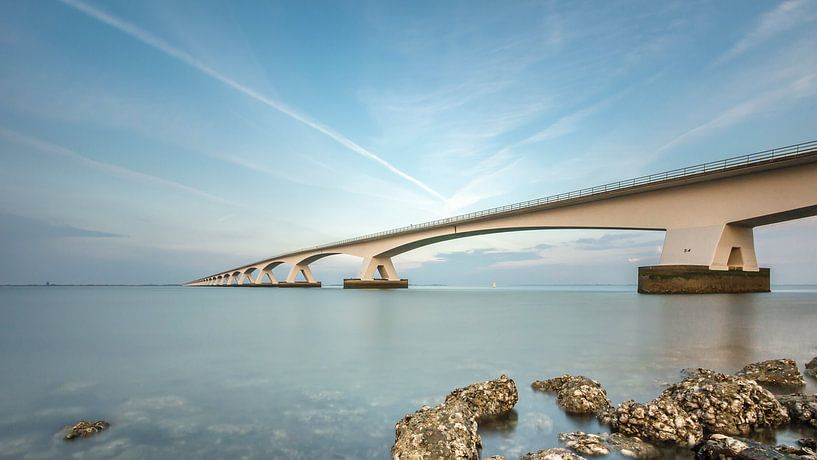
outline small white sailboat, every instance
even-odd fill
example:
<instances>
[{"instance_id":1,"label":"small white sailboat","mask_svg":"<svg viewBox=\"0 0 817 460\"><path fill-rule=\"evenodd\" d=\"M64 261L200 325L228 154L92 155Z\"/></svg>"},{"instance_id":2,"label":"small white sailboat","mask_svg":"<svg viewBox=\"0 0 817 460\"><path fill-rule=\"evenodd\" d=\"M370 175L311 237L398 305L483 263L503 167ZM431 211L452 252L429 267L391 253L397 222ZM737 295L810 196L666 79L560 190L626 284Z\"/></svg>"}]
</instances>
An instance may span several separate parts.
<instances>
[{"instance_id":1,"label":"small white sailboat","mask_svg":"<svg viewBox=\"0 0 817 460\"><path fill-rule=\"evenodd\" d=\"M494 280L491 284L491 288L496 288L496 283Z\"/></svg>"}]
</instances>

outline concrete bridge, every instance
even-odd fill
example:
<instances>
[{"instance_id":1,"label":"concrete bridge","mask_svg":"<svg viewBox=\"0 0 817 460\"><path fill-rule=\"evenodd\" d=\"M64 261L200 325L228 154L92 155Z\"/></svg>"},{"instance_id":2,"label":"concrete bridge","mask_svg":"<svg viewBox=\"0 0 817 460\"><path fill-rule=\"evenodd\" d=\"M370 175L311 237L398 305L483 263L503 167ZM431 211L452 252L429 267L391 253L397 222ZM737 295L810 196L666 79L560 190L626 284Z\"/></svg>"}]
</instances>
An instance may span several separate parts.
<instances>
[{"instance_id":1,"label":"concrete bridge","mask_svg":"<svg viewBox=\"0 0 817 460\"><path fill-rule=\"evenodd\" d=\"M338 254L354 255L363 259L358 278L345 280L344 287L407 287L408 281L399 277L391 258L414 249L443 241L478 235L541 229L625 229L666 231L659 266L639 268L639 292L737 292L769 290L769 270L759 268L754 248L753 227L817 215L817 140L664 172L486 210L395 229L286 253L213 274L187 283L192 286L320 287L309 268L310 264L322 258ZM271 271L279 265L290 266L286 281L278 281ZM295 281L300 274L305 281Z\"/></svg>"}]
</instances>

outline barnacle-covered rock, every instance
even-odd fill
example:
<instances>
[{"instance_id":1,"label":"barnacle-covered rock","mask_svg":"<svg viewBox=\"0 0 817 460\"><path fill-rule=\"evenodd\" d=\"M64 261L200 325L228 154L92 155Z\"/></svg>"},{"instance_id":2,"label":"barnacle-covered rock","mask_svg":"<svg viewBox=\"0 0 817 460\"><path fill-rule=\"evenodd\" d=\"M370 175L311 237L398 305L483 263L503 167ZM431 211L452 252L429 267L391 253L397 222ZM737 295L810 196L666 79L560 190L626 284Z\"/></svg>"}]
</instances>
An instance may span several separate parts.
<instances>
[{"instance_id":1,"label":"barnacle-covered rock","mask_svg":"<svg viewBox=\"0 0 817 460\"><path fill-rule=\"evenodd\" d=\"M761 384L780 386L805 386L805 381L798 369L796 362L790 359L778 359L764 361L747 365L735 375L749 380L753 380Z\"/></svg>"},{"instance_id":2,"label":"barnacle-covered rock","mask_svg":"<svg viewBox=\"0 0 817 460\"><path fill-rule=\"evenodd\" d=\"M809 449L801 447L783 446L773 446L760 443L752 440L720 434L713 434L694 448L696 459L701 460L817 460L817 456Z\"/></svg>"},{"instance_id":3,"label":"barnacle-covered rock","mask_svg":"<svg viewBox=\"0 0 817 460\"><path fill-rule=\"evenodd\" d=\"M518 392L514 381L503 374L497 379L473 384L453 391L446 397L446 402L455 400L459 400L469 405L478 418L489 417L506 413L511 410L518 401Z\"/></svg>"},{"instance_id":4,"label":"barnacle-covered rock","mask_svg":"<svg viewBox=\"0 0 817 460\"><path fill-rule=\"evenodd\" d=\"M724 375L707 369L699 369L695 374L667 388L659 398L673 401L691 415L697 417L698 421L710 432L731 435L745 435L758 428L773 428L788 422L789 418L785 409L768 390L764 389L754 381L740 377Z\"/></svg>"},{"instance_id":5,"label":"barnacle-covered rock","mask_svg":"<svg viewBox=\"0 0 817 460\"><path fill-rule=\"evenodd\" d=\"M791 420L801 423L808 424L817 428L817 394L809 395L797 393L794 394L777 396L777 400L785 407Z\"/></svg>"},{"instance_id":6,"label":"barnacle-covered rock","mask_svg":"<svg viewBox=\"0 0 817 460\"><path fill-rule=\"evenodd\" d=\"M534 390L550 392L557 392L557 403L570 413L585 413L596 414L605 411L612 406L602 386L597 382L582 376L566 375L547 380L536 381L531 385Z\"/></svg>"},{"instance_id":7,"label":"barnacle-covered rock","mask_svg":"<svg viewBox=\"0 0 817 460\"><path fill-rule=\"evenodd\" d=\"M528 453L522 456L519 460L586 460L585 458L575 454L569 450L562 448L550 448L552 449L542 450L535 452Z\"/></svg>"},{"instance_id":8,"label":"barnacle-covered rock","mask_svg":"<svg viewBox=\"0 0 817 460\"><path fill-rule=\"evenodd\" d=\"M585 454L591 456L602 455L606 455L612 452L617 452L622 455L627 457L639 459L651 459L660 457L659 451L653 446L636 437L625 436L619 433L608 434L610 433L592 434L581 432L573 432L571 433L559 433L559 440L569 448L581 454Z\"/></svg>"},{"instance_id":9,"label":"barnacle-covered rock","mask_svg":"<svg viewBox=\"0 0 817 460\"><path fill-rule=\"evenodd\" d=\"M431 459L478 460L481 446L481 440L477 432L476 416L468 404L458 399L435 407L424 406L416 412L405 416L396 426L396 439L391 451L394 460L422 460Z\"/></svg>"},{"instance_id":10,"label":"barnacle-covered rock","mask_svg":"<svg viewBox=\"0 0 817 460\"><path fill-rule=\"evenodd\" d=\"M64 439L67 440L73 440L79 438L85 438L93 435L110 427L110 423L103 420L92 422L83 420L65 430Z\"/></svg>"},{"instance_id":11,"label":"barnacle-covered rock","mask_svg":"<svg viewBox=\"0 0 817 460\"><path fill-rule=\"evenodd\" d=\"M614 410L606 412L602 421L610 424L613 430L623 435L637 437L642 439L688 446L694 445L703 438L703 428L695 416L688 413L674 401L668 398L659 398L643 405L631 400L619 404Z\"/></svg>"},{"instance_id":12,"label":"barnacle-covered rock","mask_svg":"<svg viewBox=\"0 0 817 460\"><path fill-rule=\"evenodd\" d=\"M810 376L814 378L817 378L817 357L815 357L805 365L805 374Z\"/></svg>"}]
</instances>

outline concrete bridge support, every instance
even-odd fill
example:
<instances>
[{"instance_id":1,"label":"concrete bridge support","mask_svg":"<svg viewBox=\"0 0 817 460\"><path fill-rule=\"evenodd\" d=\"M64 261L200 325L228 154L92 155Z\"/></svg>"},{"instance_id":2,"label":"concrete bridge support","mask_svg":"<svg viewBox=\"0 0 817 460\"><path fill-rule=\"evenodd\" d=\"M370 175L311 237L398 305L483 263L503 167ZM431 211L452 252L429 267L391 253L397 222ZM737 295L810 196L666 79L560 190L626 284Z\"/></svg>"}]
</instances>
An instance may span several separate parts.
<instances>
[{"instance_id":1,"label":"concrete bridge support","mask_svg":"<svg viewBox=\"0 0 817 460\"><path fill-rule=\"evenodd\" d=\"M704 227L668 229L659 265L650 267L639 267L638 278L638 293L725 293L770 292L770 269L759 269L756 257L752 227L738 224L724 224Z\"/></svg>"},{"instance_id":2,"label":"concrete bridge support","mask_svg":"<svg viewBox=\"0 0 817 460\"><path fill-rule=\"evenodd\" d=\"M278 287L321 287L321 283L316 280L310 268L308 263L297 263L292 266L285 283L279 283ZM296 281L298 274L302 275L305 281Z\"/></svg>"},{"instance_id":3,"label":"concrete bridge support","mask_svg":"<svg viewBox=\"0 0 817 460\"><path fill-rule=\"evenodd\" d=\"M390 257L384 256L373 256L364 258L361 270L357 279L344 279L344 288L349 289L358 289L373 288L377 289L392 288L408 288L408 280L399 277ZM374 278L376 272L380 278Z\"/></svg>"}]
</instances>

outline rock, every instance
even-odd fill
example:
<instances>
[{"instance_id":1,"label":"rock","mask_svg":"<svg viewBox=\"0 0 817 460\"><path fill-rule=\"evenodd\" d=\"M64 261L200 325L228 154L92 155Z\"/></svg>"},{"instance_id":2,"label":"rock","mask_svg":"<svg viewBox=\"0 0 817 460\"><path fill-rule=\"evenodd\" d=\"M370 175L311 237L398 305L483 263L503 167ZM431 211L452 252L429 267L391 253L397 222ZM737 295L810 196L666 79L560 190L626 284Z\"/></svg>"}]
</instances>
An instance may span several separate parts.
<instances>
[{"instance_id":1,"label":"rock","mask_svg":"<svg viewBox=\"0 0 817 460\"><path fill-rule=\"evenodd\" d=\"M706 440L695 447L695 458L701 460L757 460L788 459L815 460L817 457L806 449L787 446L771 446L744 438L732 437L720 434L713 434Z\"/></svg>"},{"instance_id":2,"label":"rock","mask_svg":"<svg viewBox=\"0 0 817 460\"><path fill-rule=\"evenodd\" d=\"M684 446L692 446L699 442L703 436L702 426L695 417L687 412L671 399L667 398L659 398L646 404L641 404L631 400L618 405L615 409L604 413L600 418L601 423L609 423L613 430L627 436L633 436L643 439L676 444Z\"/></svg>"},{"instance_id":3,"label":"rock","mask_svg":"<svg viewBox=\"0 0 817 460\"><path fill-rule=\"evenodd\" d=\"M781 426L789 420L786 410L769 391L763 388L754 381L740 377L724 375L707 369L700 369L697 373L667 388L659 398L673 401L690 415L695 417L710 432L731 435L746 435L755 429Z\"/></svg>"},{"instance_id":4,"label":"rock","mask_svg":"<svg viewBox=\"0 0 817 460\"><path fill-rule=\"evenodd\" d=\"M575 432L571 433L559 433L559 440L564 443L569 448L579 453L592 456L599 455L606 455L611 452L617 452L626 457L641 459L646 459L659 458L660 454L656 448L636 437L630 437L617 433L588 434L581 432Z\"/></svg>"},{"instance_id":5,"label":"rock","mask_svg":"<svg viewBox=\"0 0 817 460\"><path fill-rule=\"evenodd\" d=\"M817 428L817 394L809 396L799 393L777 396L777 400L785 407L791 420L801 423L808 424Z\"/></svg>"},{"instance_id":6,"label":"rock","mask_svg":"<svg viewBox=\"0 0 817 460\"><path fill-rule=\"evenodd\" d=\"M810 376L814 378L817 378L817 357L815 357L805 365L805 374Z\"/></svg>"},{"instance_id":7,"label":"rock","mask_svg":"<svg viewBox=\"0 0 817 460\"><path fill-rule=\"evenodd\" d=\"M817 440L816 440L812 438L802 438L797 441L797 442L800 446L808 448L813 450L817 450Z\"/></svg>"},{"instance_id":8,"label":"rock","mask_svg":"<svg viewBox=\"0 0 817 460\"><path fill-rule=\"evenodd\" d=\"M419 460L436 459L478 460L482 441L477 433L476 416L468 404L459 400L454 400L432 408L424 405L418 412L405 416L396 426L396 440L391 450L393 459Z\"/></svg>"},{"instance_id":9,"label":"rock","mask_svg":"<svg viewBox=\"0 0 817 460\"><path fill-rule=\"evenodd\" d=\"M805 381L803 377L800 373L795 362L790 359L776 359L750 364L746 366L735 375L749 380L753 380L761 384L781 386L805 386Z\"/></svg>"},{"instance_id":10,"label":"rock","mask_svg":"<svg viewBox=\"0 0 817 460\"><path fill-rule=\"evenodd\" d=\"M64 436L64 440L73 440L77 438L85 438L93 435L110 427L110 423L103 420L92 422L82 420L66 430Z\"/></svg>"},{"instance_id":11,"label":"rock","mask_svg":"<svg viewBox=\"0 0 817 460\"><path fill-rule=\"evenodd\" d=\"M589 413L596 414L606 411L612 406L611 402L607 399L606 392L598 382L582 376L566 375L552 379L533 382L531 386L535 390L550 392L557 391L557 403L570 413L578 413L585 414Z\"/></svg>"},{"instance_id":12,"label":"rock","mask_svg":"<svg viewBox=\"0 0 817 460\"><path fill-rule=\"evenodd\" d=\"M519 460L586 460L585 458L575 454L567 449L561 448L552 448L550 449L524 454Z\"/></svg>"},{"instance_id":13,"label":"rock","mask_svg":"<svg viewBox=\"0 0 817 460\"><path fill-rule=\"evenodd\" d=\"M455 390L446 397L446 403L453 400L460 400L469 405L478 418L489 417L503 414L509 412L518 401L518 392L514 381L503 374L497 379L474 384Z\"/></svg>"}]
</instances>

